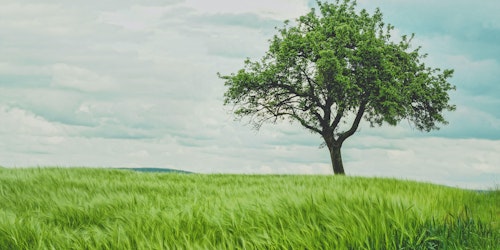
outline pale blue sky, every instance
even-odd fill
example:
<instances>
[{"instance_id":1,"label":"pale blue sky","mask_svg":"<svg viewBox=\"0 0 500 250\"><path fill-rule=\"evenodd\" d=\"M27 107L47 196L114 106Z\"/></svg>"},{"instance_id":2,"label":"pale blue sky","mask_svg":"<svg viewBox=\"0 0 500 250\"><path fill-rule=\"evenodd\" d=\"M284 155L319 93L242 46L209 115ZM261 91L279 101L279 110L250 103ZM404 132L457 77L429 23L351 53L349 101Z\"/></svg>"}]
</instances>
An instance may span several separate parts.
<instances>
[{"instance_id":1,"label":"pale blue sky","mask_svg":"<svg viewBox=\"0 0 500 250\"><path fill-rule=\"evenodd\" d=\"M298 17L314 6L314 1L302 0L251 1L227 0L146 0L99 1L90 5L88 1L36 0L10 1L0 0L0 165L8 167L39 166L164 167L204 173L332 173L326 149L318 149L321 139L296 125L284 123L277 126L269 125L256 132L243 123L233 121L229 107L222 107L223 83L216 75L217 71L227 75L241 68L246 57L257 59L263 55L275 30L284 20ZM458 87L452 94L452 103L457 104L457 111L446 115L451 124L429 134L415 131L406 122L397 127L370 128L366 124L344 145L343 154L346 172L351 175L374 176L390 176L471 188L487 188L500 184L500 17L497 12L500 2L494 0L470 1L358 0L358 6L373 11L378 5L384 14L385 21L396 26L395 36L416 33L414 44L429 54L427 63L435 67L455 69L455 77L450 81Z\"/></svg>"}]
</instances>

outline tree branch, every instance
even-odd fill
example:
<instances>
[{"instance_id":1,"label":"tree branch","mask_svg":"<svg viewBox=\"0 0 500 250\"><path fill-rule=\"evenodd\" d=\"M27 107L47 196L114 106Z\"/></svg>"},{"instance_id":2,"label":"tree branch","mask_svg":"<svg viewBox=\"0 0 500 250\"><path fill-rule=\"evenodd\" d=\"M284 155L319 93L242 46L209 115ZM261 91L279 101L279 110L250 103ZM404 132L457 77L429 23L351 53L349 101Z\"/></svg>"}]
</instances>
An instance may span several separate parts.
<instances>
[{"instance_id":1,"label":"tree branch","mask_svg":"<svg viewBox=\"0 0 500 250\"><path fill-rule=\"evenodd\" d=\"M344 140L353 135L356 131L362 118L366 107L367 101L368 100L363 100L361 103L357 113L354 121L350 129L349 130L344 132L339 135L338 141L342 143Z\"/></svg>"},{"instance_id":2,"label":"tree branch","mask_svg":"<svg viewBox=\"0 0 500 250\"><path fill-rule=\"evenodd\" d=\"M317 85L317 83L312 79L308 76L307 71L306 73L304 69L301 69L302 73L305 77L309 86L309 97L315 102L317 106L322 108L324 107L321 101L315 93L316 91L314 85Z\"/></svg>"},{"instance_id":3,"label":"tree branch","mask_svg":"<svg viewBox=\"0 0 500 250\"><path fill-rule=\"evenodd\" d=\"M337 113L335 117L333 122L331 123L330 128L333 130L337 127L340 122L342 117L343 117L344 111L344 109L342 108L338 110L337 109Z\"/></svg>"},{"instance_id":4,"label":"tree branch","mask_svg":"<svg viewBox=\"0 0 500 250\"><path fill-rule=\"evenodd\" d=\"M302 126L314 132L321 134L321 130L307 123L307 121L306 121L297 114L296 113L294 109L291 109L291 112L282 112L275 114L278 116L282 116L287 115L295 119L300 122Z\"/></svg>"},{"instance_id":5,"label":"tree branch","mask_svg":"<svg viewBox=\"0 0 500 250\"><path fill-rule=\"evenodd\" d=\"M293 114L294 115L290 115L301 123L301 125L310 130L317 133L321 134L321 130L311 125L307 124L307 122L303 119L298 116L299 115Z\"/></svg>"}]
</instances>

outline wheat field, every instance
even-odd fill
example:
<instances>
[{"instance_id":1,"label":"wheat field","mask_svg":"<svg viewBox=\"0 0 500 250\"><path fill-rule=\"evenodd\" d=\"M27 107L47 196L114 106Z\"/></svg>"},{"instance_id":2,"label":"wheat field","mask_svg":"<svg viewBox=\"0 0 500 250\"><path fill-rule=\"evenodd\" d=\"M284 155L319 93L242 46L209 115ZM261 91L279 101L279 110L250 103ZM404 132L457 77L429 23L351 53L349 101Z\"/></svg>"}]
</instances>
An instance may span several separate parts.
<instances>
[{"instance_id":1,"label":"wheat field","mask_svg":"<svg viewBox=\"0 0 500 250\"><path fill-rule=\"evenodd\" d=\"M213 175L170 173L142 173L124 170L89 168L39 168L18 169L0 168L0 249L500 249L500 190L478 192L424 183L391 179L336 176L268 175Z\"/></svg>"}]
</instances>

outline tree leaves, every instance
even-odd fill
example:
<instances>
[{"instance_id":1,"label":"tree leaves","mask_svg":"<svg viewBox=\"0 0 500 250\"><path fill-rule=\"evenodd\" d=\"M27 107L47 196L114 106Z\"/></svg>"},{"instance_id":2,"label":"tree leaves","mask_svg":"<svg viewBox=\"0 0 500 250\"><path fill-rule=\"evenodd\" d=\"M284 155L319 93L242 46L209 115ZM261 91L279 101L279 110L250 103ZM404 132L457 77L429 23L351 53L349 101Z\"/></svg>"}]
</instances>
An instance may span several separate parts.
<instances>
[{"instance_id":1,"label":"tree leaves","mask_svg":"<svg viewBox=\"0 0 500 250\"><path fill-rule=\"evenodd\" d=\"M420 53L419 48L410 51L413 36L404 36L396 43L390 40L393 27L382 22L382 14L378 8L372 16L365 10L356 13L356 1L346 1L331 3L318 2L319 14L314 9L307 14L298 18L294 27L286 23L270 41L269 50L260 61L245 60L245 68L234 74L219 77L224 80L228 89L224 96L226 105L234 105L237 117L249 117L257 128L265 122L275 122L282 119L296 121L309 130L333 139L328 141L341 143L355 132L362 117L373 126L385 123L395 125L403 119L407 119L414 124L417 129L427 131L438 129L438 123L447 124L441 113L446 110L454 110L454 106L449 104L448 92L455 88L447 81L454 71L434 69L425 66L422 60L426 55ZM347 127L341 127L345 122L349 122Z\"/></svg>"}]
</instances>

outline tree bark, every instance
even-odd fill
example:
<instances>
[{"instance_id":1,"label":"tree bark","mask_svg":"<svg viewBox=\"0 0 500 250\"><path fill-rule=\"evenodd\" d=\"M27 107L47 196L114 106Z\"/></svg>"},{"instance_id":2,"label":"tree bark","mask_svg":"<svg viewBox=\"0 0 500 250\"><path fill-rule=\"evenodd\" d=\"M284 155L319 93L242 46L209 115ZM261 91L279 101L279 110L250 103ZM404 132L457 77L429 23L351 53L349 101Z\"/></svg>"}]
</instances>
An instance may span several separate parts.
<instances>
[{"instance_id":1,"label":"tree bark","mask_svg":"<svg viewBox=\"0 0 500 250\"><path fill-rule=\"evenodd\" d=\"M329 146L329 150L332 164L333 171L335 175L345 175L341 154L341 145L331 145L333 146Z\"/></svg>"}]
</instances>

